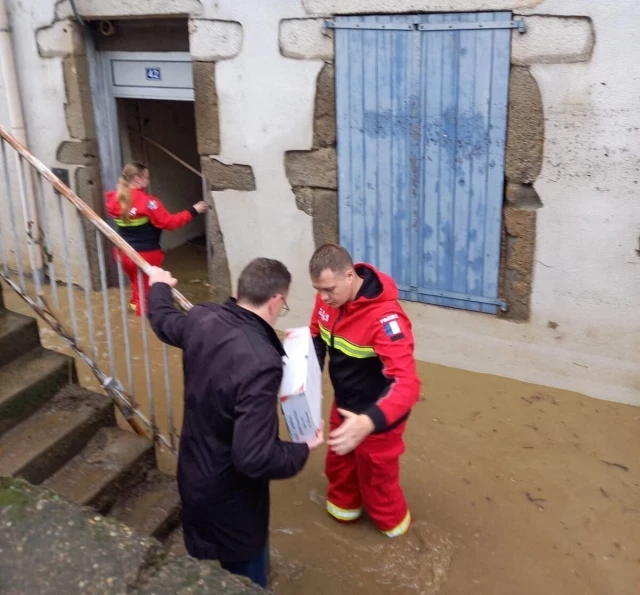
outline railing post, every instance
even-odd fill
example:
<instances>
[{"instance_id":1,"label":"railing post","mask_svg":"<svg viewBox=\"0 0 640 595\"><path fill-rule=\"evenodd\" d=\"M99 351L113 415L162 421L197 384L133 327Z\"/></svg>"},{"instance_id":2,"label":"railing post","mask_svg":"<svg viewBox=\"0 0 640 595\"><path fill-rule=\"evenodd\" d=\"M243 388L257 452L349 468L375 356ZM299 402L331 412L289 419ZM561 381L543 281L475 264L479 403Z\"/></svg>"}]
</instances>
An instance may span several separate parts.
<instances>
[{"instance_id":1,"label":"railing post","mask_svg":"<svg viewBox=\"0 0 640 595\"><path fill-rule=\"evenodd\" d=\"M18 169L18 178L23 216L27 237L27 241L30 261L33 279L35 285L38 303L42 306L41 302L42 298L41 288L44 281L44 269L41 251L36 249L40 242L40 229L31 176L25 175L25 164L24 159L20 154L16 154L16 158Z\"/></svg>"},{"instance_id":2,"label":"railing post","mask_svg":"<svg viewBox=\"0 0 640 595\"><path fill-rule=\"evenodd\" d=\"M151 359L145 284L150 265L134 250L94 211L19 142L0 125L0 179L5 195L6 211L0 213L0 276L73 351L78 358L88 366L108 394L112 395L126 419L136 432L144 434L144 426L152 431L154 438L176 454L177 434L173 417L174 408L168 348L163 343L159 362ZM116 375L120 360L116 361L116 354L119 350L117 329L112 329L112 305L117 307L117 295L109 296L107 278L108 247L130 260L138 267L136 282L140 295L141 334L148 403L148 416L138 408L133 393L135 389L134 369L131 352L134 345L131 340L121 258L115 258L120 288L120 307L122 316L129 394L125 391ZM89 238L95 238L105 329L98 331L94 323L103 321L94 317L89 265L86 254L77 254L78 249L83 251ZM168 438L158 426L156 417L158 402L154 397L154 376L164 375L165 400L167 409ZM61 283L66 285L66 300L62 289L58 306L57 279L52 253L52 230L58 231L61 239L60 254ZM82 312L78 285L71 267L71 257L80 256L86 313ZM29 294L34 287L26 281L22 258L25 251L25 239L30 240L26 245L35 282L36 302ZM54 304L50 304L48 292L40 290L37 271L47 266ZM174 289L173 298L187 311L193 306L182 294ZM15 151L18 178L8 164L7 145ZM106 336L106 352L109 362L99 362L104 356L98 337ZM85 316L88 324L88 335L83 331L84 341L78 333ZM78 223L79 238L69 236L74 220ZM20 219L20 209L27 228L26 239ZM33 168L38 177L33 178L24 166ZM207 184L203 181L203 192L209 201ZM17 270L13 270L13 251L16 257ZM43 188L43 179L50 183L50 188ZM101 370L109 366L109 377ZM2 287L0 287L0 307L2 307ZM19 183L20 196L15 195ZM87 233L84 225L95 233ZM30 185L35 194L30 197Z\"/></svg>"}]
</instances>

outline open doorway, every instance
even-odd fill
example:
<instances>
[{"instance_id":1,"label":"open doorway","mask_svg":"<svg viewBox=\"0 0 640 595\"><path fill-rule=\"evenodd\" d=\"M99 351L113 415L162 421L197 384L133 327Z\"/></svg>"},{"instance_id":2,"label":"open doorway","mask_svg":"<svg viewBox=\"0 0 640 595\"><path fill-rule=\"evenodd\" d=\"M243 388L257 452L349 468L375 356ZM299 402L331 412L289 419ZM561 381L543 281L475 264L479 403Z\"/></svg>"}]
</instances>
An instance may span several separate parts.
<instances>
[{"instance_id":1,"label":"open doorway","mask_svg":"<svg viewBox=\"0 0 640 595\"><path fill-rule=\"evenodd\" d=\"M151 174L149 193L159 198L169 211L173 213L186 209L202 199L202 179L161 149L158 145L175 155L194 169L200 172L200 161L197 149L194 102L169 100L118 98L116 102L121 153L123 162L140 161L148 166ZM161 246L166 255L163 267L171 271L178 280L181 292L192 302L198 303L209 300L205 217L198 217L183 228L162 234Z\"/></svg>"}]
</instances>

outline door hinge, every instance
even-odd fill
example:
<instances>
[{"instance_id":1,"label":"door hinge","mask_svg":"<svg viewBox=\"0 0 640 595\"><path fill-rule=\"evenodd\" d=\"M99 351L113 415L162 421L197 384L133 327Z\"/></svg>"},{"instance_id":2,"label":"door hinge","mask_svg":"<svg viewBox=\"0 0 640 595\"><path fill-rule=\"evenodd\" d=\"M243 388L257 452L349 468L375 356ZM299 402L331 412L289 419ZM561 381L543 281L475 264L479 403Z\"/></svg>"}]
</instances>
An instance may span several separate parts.
<instances>
[{"instance_id":1,"label":"door hinge","mask_svg":"<svg viewBox=\"0 0 640 595\"><path fill-rule=\"evenodd\" d=\"M434 23L436 24L418 22L404 23L349 22L337 22L330 20L325 20L325 28L330 29L375 30L410 31L443 31L476 30L517 29L521 34L526 32L526 24L523 18L518 20L502 21L466 22L452 23Z\"/></svg>"}]
</instances>

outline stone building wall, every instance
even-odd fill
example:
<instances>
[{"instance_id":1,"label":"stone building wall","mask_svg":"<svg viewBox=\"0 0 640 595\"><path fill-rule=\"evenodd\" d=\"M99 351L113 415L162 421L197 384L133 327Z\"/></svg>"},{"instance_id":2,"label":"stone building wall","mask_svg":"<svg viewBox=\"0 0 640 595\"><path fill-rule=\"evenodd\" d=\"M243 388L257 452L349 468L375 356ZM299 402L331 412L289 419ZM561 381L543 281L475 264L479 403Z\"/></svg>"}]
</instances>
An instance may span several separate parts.
<instances>
[{"instance_id":1,"label":"stone building wall","mask_svg":"<svg viewBox=\"0 0 640 595\"><path fill-rule=\"evenodd\" d=\"M246 262L257 255L279 258L288 264L294 279L290 297L291 314L280 326L306 324L314 294L307 277L307 261L317 243L337 240L337 190L333 80L333 39L323 26L324 18L345 14L511 10L527 21L527 34L513 33L500 292L510 306L505 318L406 302L404 306L413 322L417 357L431 362L572 389L603 398L640 403L638 370L640 362L637 260L640 219L637 208L638 174L633 155L637 140L637 82L634 77L640 53L634 41L640 18L632 0L289 0L138 0L75 0L83 19L188 21L188 48L193 57L199 155L211 187L215 210L211 215L212 270L220 299L230 292ZM98 206L95 139L85 87L84 51L68 0L7 0L24 18L14 17L17 56L31 148L49 166L68 166L81 195Z\"/></svg>"}]
</instances>

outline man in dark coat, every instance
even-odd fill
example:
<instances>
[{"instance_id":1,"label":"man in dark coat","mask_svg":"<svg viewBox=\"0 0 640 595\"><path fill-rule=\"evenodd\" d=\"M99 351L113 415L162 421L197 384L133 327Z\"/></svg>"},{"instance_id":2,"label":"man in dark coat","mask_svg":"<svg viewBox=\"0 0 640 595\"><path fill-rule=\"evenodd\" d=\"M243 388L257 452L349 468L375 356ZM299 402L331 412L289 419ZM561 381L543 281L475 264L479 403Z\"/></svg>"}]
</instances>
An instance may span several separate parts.
<instances>
[{"instance_id":1,"label":"man in dark coat","mask_svg":"<svg viewBox=\"0 0 640 595\"><path fill-rule=\"evenodd\" d=\"M312 449L317 448L323 441L322 433L312 442L304 444L281 441L278 436L277 394L282 378L284 349L273 328L279 316L289 310L286 301L291 280L290 272L279 261L260 258L251 262L243 271L238 282L237 300L231 298L223 305L209 303L195 306L186 314L175 307L171 292L177 281L167 272L155 267L150 275L149 318L153 329L162 342L183 349L184 397L184 417L179 449L178 482L183 507L182 516L186 549L194 558L219 560L225 570L248 577L265 588L268 580L269 480L291 478L301 471Z\"/></svg>"}]
</instances>

